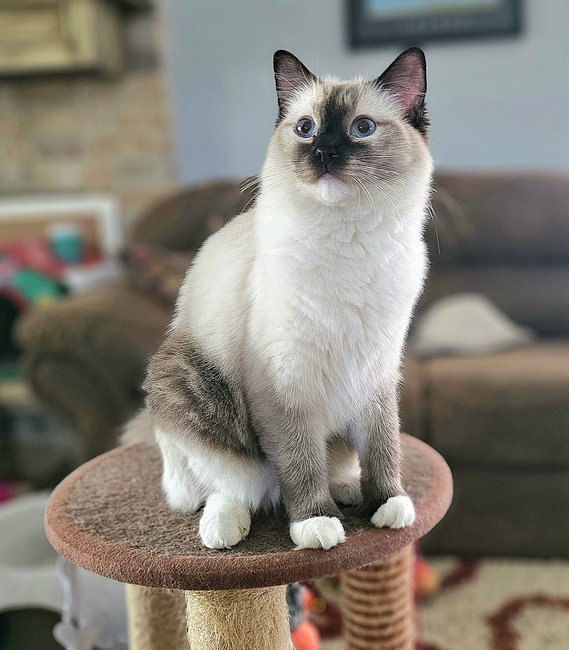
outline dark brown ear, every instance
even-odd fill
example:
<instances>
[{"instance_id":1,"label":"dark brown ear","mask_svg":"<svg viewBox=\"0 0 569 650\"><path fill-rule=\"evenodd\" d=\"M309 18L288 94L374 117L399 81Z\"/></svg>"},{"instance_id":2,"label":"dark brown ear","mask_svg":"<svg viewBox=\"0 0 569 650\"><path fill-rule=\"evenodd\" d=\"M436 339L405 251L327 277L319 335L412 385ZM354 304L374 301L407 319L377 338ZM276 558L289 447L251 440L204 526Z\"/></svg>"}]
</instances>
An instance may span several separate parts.
<instances>
[{"instance_id":1,"label":"dark brown ear","mask_svg":"<svg viewBox=\"0 0 569 650\"><path fill-rule=\"evenodd\" d=\"M427 133L429 123L425 106L425 97L427 88L426 69L426 59L423 51L418 48L410 48L398 56L395 60L373 83L378 87L387 89L394 94L402 107L409 122L423 134Z\"/></svg>"},{"instance_id":2,"label":"dark brown ear","mask_svg":"<svg viewBox=\"0 0 569 650\"><path fill-rule=\"evenodd\" d=\"M285 50L280 50L274 53L273 63L279 111L279 121L283 117L287 106L291 98L297 90L301 87L317 81L317 79L302 63L302 62L291 53Z\"/></svg>"}]
</instances>

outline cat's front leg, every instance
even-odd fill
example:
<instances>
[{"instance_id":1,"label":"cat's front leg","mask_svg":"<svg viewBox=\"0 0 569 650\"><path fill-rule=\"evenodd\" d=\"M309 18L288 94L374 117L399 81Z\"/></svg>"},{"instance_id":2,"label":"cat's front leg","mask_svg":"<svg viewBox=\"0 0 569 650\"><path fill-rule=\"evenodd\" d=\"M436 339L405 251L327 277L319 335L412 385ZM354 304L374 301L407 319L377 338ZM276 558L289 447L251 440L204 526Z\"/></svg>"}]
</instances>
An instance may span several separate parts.
<instances>
[{"instance_id":1,"label":"cat's front leg","mask_svg":"<svg viewBox=\"0 0 569 650\"><path fill-rule=\"evenodd\" d=\"M295 413L287 412L272 405L270 409L263 407L263 414L257 420L263 441L263 447L276 467L279 476L282 499L290 521L289 533L297 548L317 548L328 549L345 541L345 533L339 518L341 515L330 493L327 472L326 431L323 424Z\"/></svg>"},{"instance_id":2,"label":"cat's front leg","mask_svg":"<svg viewBox=\"0 0 569 650\"><path fill-rule=\"evenodd\" d=\"M400 528L413 524L415 518L415 510L412 502L403 489L401 481L402 452L400 438L397 393L394 388L380 394L366 409L360 421L354 428L355 438L360 451L360 460L362 468L362 489L365 512L371 516L371 522L377 527Z\"/></svg>"}]
</instances>

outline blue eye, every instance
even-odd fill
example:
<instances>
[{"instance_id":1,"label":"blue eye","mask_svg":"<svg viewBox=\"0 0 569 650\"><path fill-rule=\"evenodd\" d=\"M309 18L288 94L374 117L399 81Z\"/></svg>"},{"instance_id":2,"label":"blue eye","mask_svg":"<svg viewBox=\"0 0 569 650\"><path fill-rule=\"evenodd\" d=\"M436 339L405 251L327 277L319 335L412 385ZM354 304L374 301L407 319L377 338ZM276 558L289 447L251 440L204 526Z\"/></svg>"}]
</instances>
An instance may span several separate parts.
<instances>
[{"instance_id":1,"label":"blue eye","mask_svg":"<svg viewBox=\"0 0 569 650\"><path fill-rule=\"evenodd\" d=\"M309 138L313 136L316 132L317 128L315 123L313 119L308 117L304 117L299 120L296 125L295 130L298 135L303 138Z\"/></svg>"},{"instance_id":2,"label":"blue eye","mask_svg":"<svg viewBox=\"0 0 569 650\"><path fill-rule=\"evenodd\" d=\"M376 124L370 117L361 116L356 118L352 124L351 129L351 133L354 137L359 138L364 138L369 136L375 132L376 128Z\"/></svg>"}]
</instances>

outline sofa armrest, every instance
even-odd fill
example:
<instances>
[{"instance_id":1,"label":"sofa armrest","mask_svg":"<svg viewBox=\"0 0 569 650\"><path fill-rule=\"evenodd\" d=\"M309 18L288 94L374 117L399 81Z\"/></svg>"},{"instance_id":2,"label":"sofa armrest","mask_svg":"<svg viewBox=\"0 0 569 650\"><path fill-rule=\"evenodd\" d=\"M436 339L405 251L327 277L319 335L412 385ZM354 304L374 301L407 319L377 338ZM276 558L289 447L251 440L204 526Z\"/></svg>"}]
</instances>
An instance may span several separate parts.
<instances>
[{"instance_id":1,"label":"sofa armrest","mask_svg":"<svg viewBox=\"0 0 569 650\"><path fill-rule=\"evenodd\" d=\"M116 437L118 428L140 404L142 396L140 386L142 382L148 357L159 344L170 317L167 309L126 283L120 282L49 305L36 308L25 314L18 324L16 335L23 352L23 366L25 374L37 395L55 411L69 421L81 436L86 458L112 447Z\"/></svg>"}]
</instances>

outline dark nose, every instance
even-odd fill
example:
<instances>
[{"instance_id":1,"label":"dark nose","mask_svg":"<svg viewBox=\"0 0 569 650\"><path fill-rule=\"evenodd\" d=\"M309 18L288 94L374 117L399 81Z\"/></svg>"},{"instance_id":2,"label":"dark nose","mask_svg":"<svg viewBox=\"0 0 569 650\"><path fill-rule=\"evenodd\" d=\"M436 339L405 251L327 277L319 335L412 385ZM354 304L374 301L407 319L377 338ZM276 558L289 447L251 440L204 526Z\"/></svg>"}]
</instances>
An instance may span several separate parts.
<instances>
[{"instance_id":1,"label":"dark nose","mask_svg":"<svg viewBox=\"0 0 569 650\"><path fill-rule=\"evenodd\" d=\"M332 145L320 145L316 150L316 154L324 165L328 165L332 160L338 156L336 146Z\"/></svg>"}]
</instances>

